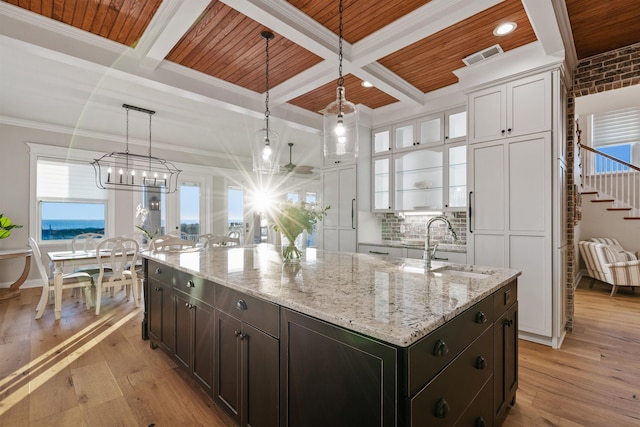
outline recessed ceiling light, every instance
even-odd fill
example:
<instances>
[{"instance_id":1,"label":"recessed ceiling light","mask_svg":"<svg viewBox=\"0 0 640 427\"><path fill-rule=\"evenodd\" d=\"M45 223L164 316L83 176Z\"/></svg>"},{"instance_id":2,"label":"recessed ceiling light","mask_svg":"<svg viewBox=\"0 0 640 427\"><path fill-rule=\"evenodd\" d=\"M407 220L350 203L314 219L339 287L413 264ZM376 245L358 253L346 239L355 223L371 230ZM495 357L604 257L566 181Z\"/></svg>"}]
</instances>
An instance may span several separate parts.
<instances>
[{"instance_id":1,"label":"recessed ceiling light","mask_svg":"<svg viewBox=\"0 0 640 427\"><path fill-rule=\"evenodd\" d=\"M517 24L514 22L507 22L499 25L494 29L493 34L497 36L503 36L508 34L512 32L517 28Z\"/></svg>"},{"instance_id":2,"label":"recessed ceiling light","mask_svg":"<svg viewBox=\"0 0 640 427\"><path fill-rule=\"evenodd\" d=\"M373 84L370 82L366 81L362 81L361 84L364 87L369 88L373 87Z\"/></svg>"}]
</instances>

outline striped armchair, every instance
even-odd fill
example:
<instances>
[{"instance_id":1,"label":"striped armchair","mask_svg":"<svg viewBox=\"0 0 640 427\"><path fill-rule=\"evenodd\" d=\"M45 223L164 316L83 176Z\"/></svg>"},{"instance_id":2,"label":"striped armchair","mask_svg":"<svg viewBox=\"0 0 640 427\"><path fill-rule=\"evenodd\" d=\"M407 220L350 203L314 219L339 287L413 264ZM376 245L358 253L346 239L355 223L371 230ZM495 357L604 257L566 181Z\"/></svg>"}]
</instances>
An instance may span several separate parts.
<instances>
[{"instance_id":1,"label":"striped armchair","mask_svg":"<svg viewBox=\"0 0 640 427\"><path fill-rule=\"evenodd\" d=\"M604 244L609 246L613 250L624 255L627 261L630 261L638 259L638 252L633 252L625 250L619 243L616 239L612 238L591 238L590 241L592 242Z\"/></svg>"},{"instance_id":2,"label":"striped armchair","mask_svg":"<svg viewBox=\"0 0 640 427\"><path fill-rule=\"evenodd\" d=\"M589 275L592 279L590 286L593 286L593 279L595 279L612 285L611 296L614 296L620 286L630 286L633 290L636 286L640 286L640 260L636 259L629 260L627 251L619 252L616 248L605 244L585 241L581 241L579 244L580 253L584 261Z\"/></svg>"}]
</instances>

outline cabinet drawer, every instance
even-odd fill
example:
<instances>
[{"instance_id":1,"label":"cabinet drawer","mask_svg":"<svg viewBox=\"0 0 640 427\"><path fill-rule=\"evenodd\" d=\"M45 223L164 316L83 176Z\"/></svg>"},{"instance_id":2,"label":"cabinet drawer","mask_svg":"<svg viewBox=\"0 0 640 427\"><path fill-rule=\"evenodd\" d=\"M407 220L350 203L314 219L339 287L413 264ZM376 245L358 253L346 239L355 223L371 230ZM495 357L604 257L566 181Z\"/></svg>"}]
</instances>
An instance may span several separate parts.
<instances>
[{"instance_id":1,"label":"cabinet drawer","mask_svg":"<svg viewBox=\"0 0 640 427\"><path fill-rule=\"evenodd\" d=\"M148 264L148 268L147 273L149 279L154 279L162 283L170 284L172 283L173 269L165 265L152 260L147 260Z\"/></svg>"},{"instance_id":2,"label":"cabinet drawer","mask_svg":"<svg viewBox=\"0 0 640 427\"><path fill-rule=\"evenodd\" d=\"M405 257L404 248L386 246L368 245L362 245L362 244L358 246L358 252L373 255L390 256Z\"/></svg>"},{"instance_id":3,"label":"cabinet drawer","mask_svg":"<svg viewBox=\"0 0 640 427\"><path fill-rule=\"evenodd\" d=\"M489 296L477 304L470 308L408 348L407 357L407 390L403 390L406 396L411 396L432 378L476 338L492 325L494 320L493 307L493 297Z\"/></svg>"},{"instance_id":4,"label":"cabinet drawer","mask_svg":"<svg viewBox=\"0 0 640 427\"><path fill-rule=\"evenodd\" d=\"M487 330L465 350L432 381L415 395L410 401L411 426L428 426L432 427L443 426L452 426L465 412L467 408L492 375L493 365L493 330ZM491 388L487 393L486 398L491 399Z\"/></svg>"},{"instance_id":5,"label":"cabinet drawer","mask_svg":"<svg viewBox=\"0 0 640 427\"><path fill-rule=\"evenodd\" d=\"M497 291L493 294L494 302L494 312L495 318L500 317L511 305L517 301L517 280L514 280L503 287Z\"/></svg>"},{"instance_id":6,"label":"cabinet drawer","mask_svg":"<svg viewBox=\"0 0 640 427\"><path fill-rule=\"evenodd\" d=\"M459 427L481 427L479 426L489 427L493 427L493 415L492 411L493 405L493 378L490 378L485 384L474 400L454 426Z\"/></svg>"},{"instance_id":7,"label":"cabinet drawer","mask_svg":"<svg viewBox=\"0 0 640 427\"><path fill-rule=\"evenodd\" d=\"M200 300L212 306L214 305L215 295L215 287L214 283L207 280L179 270L174 270L173 283L174 288L181 291L190 296Z\"/></svg>"},{"instance_id":8,"label":"cabinet drawer","mask_svg":"<svg viewBox=\"0 0 640 427\"><path fill-rule=\"evenodd\" d=\"M277 338L279 337L279 306L270 302L262 300L224 286L216 286L215 307L224 312L265 332Z\"/></svg>"}]
</instances>

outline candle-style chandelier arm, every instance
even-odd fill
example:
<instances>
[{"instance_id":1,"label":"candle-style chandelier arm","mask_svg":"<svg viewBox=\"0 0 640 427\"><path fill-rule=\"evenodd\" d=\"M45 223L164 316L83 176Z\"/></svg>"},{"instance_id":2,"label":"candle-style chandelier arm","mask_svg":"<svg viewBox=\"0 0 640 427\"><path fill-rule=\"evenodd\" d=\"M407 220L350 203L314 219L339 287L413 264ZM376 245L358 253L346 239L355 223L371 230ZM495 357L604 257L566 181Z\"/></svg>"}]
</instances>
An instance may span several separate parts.
<instances>
[{"instance_id":1,"label":"candle-style chandelier arm","mask_svg":"<svg viewBox=\"0 0 640 427\"><path fill-rule=\"evenodd\" d=\"M143 191L147 187L154 187L156 191L166 194L177 191L178 185L178 177L181 171L173 163L151 155L151 118L155 111L123 103L122 107L126 109L126 144L124 152L112 152L90 162L95 169L96 185L102 189L110 189L128 191ZM148 155L133 154L129 152L129 110L141 112L149 115L149 142Z\"/></svg>"}]
</instances>

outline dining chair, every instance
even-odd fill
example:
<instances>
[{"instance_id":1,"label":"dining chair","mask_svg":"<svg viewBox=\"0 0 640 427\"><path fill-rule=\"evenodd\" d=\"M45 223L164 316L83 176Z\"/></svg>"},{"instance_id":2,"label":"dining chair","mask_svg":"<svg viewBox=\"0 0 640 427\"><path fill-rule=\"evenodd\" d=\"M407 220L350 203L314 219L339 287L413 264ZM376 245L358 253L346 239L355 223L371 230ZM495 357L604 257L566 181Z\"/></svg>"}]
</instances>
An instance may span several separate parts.
<instances>
[{"instance_id":1,"label":"dining chair","mask_svg":"<svg viewBox=\"0 0 640 427\"><path fill-rule=\"evenodd\" d=\"M36 309L36 320L41 318L52 293L56 291L53 279L49 273L42 259L42 254L36 240L29 236L28 242L33 254L32 258L35 259L37 269L43 282L43 288L41 296ZM81 288L84 290L85 302L87 310L90 310L90 296L93 283L92 276L85 272L78 272L63 275L63 284L61 289L59 289L60 295L54 295L55 298L62 299L62 291L65 289L76 289Z\"/></svg>"},{"instance_id":2,"label":"dining chair","mask_svg":"<svg viewBox=\"0 0 640 427\"><path fill-rule=\"evenodd\" d=\"M132 292L133 294L135 306L139 307L138 284L138 275L135 268L129 268L136 265L139 253L139 246L136 240L128 238L118 237L105 239L100 242L96 249L96 257L99 267L99 272L93 276L96 297L95 298L96 315L99 315L100 311L102 296L105 289L110 289L110 295L113 295L114 288L124 286L126 291L126 300L128 301Z\"/></svg>"},{"instance_id":3,"label":"dining chair","mask_svg":"<svg viewBox=\"0 0 640 427\"><path fill-rule=\"evenodd\" d=\"M154 238L149 245L149 249L152 251L165 251L185 249L189 248L193 248L196 246L196 242L192 240L186 240L176 236L172 235L167 235Z\"/></svg>"},{"instance_id":4,"label":"dining chair","mask_svg":"<svg viewBox=\"0 0 640 427\"><path fill-rule=\"evenodd\" d=\"M87 253L95 251L97 246L105 237L103 234L95 233L82 233L75 236L72 240L71 245L73 253L82 252ZM94 265L85 265L76 267L75 272L84 272L92 275L98 273L98 264Z\"/></svg>"}]
</instances>

